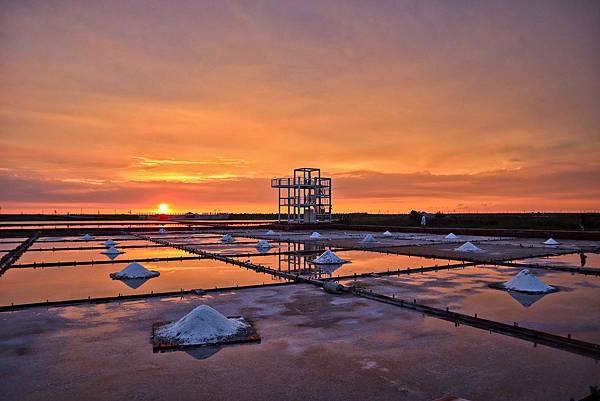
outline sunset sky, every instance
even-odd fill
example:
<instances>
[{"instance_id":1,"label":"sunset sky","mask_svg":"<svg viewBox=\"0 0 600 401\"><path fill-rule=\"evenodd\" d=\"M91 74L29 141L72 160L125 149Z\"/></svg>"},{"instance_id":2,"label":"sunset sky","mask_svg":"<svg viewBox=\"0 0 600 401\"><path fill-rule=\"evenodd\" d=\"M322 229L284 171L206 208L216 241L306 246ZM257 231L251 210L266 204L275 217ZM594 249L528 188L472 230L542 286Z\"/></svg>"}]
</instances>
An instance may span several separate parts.
<instances>
[{"instance_id":1,"label":"sunset sky","mask_svg":"<svg viewBox=\"0 0 600 401\"><path fill-rule=\"evenodd\" d=\"M276 211L276 195L268 179L290 174L294 167L319 167L333 179L333 211L407 212L411 210L475 211L600 210L600 2L594 1L149 1L1 1L0 5L0 205L3 213L12 211L151 210L166 202L176 211Z\"/></svg>"}]
</instances>

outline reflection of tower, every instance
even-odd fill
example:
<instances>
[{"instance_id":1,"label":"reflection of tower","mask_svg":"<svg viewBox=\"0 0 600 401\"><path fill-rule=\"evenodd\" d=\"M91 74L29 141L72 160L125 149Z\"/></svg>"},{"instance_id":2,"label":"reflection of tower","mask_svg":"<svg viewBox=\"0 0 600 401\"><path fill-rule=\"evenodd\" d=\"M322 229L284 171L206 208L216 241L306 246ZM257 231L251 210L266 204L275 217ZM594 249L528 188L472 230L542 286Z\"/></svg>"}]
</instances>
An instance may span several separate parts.
<instances>
[{"instance_id":1,"label":"reflection of tower","mask_svg":"<svg viewBox=\"0 0 600 401\"><path fill-rule=\"evenodd\" d=\"M307 254L302 251L316 251L316 253L324 251L324 246L319 244L309 244L311 243L304 244L292 242L294 243L289 243L288 248L289 254L279 254L279 260L278 269L281 271L285 271L292 274L313 274L314 266L310 263L310 259Z\"/></svg>"},{"instance_id":2,"label":"reflection of tower","mask_svg":"<svg viewBox=\"0 0 600 401\"><path fill-rule=\"evenodd\" d=\"M294 170L294 178L278 178L272 179L271 188L278 188L278 221L281 222L283 215L287 214L286 222L306 223L327 222L331 222L331 178L321 177L320 169L316 168L299 168Z\"/></svg>"}]
</instances>

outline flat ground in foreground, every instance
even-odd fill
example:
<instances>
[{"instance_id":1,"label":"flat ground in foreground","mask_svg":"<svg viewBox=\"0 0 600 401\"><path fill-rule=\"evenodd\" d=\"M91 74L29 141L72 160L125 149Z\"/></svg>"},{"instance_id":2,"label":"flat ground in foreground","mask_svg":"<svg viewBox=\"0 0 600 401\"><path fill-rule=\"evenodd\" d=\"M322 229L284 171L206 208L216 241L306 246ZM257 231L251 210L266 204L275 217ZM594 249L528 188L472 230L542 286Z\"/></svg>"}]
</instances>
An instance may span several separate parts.
<instances>
[{"instance_id":1,"label":"flat ground in foreground","mask_svg":"<svg viewBox=\"0 0 600 401\"><path fill-rule=\"evenodd\" d=\"M448 394L474 400L541 400L545 401L579 399L589 394L589 386L600 384L600 365L591 359L509 337L422 316L415 312L348 295L335 297L313 286L293 284L288 286L224 292L202 297L191 296L105 304L50 308L34 308L21 311L0 313L0 378L3 400L178 400L258 400L275 399L298 400L322 399L333 400L431 400ZM175 320L203 302L228 315L241 315L252 320L262 338L261 343L185 352L153 353L149 338L152 324L157 321Z\"/></svg>"}]
</instances>

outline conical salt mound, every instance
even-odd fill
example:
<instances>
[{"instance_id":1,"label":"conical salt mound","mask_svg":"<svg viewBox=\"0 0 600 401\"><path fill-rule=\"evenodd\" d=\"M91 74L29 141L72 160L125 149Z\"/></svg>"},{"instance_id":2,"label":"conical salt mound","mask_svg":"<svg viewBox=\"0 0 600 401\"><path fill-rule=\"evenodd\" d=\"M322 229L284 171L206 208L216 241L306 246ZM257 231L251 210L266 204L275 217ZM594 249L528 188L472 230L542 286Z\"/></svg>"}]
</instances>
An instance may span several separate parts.
<instances>
[{"instance_id":1,"label":"conical salt mound","mask_svg":"<svg viewBox=\"0 0 600 401\"><path fill-rule=\"evenodd\" d=\"M268 230L266 233L266 235L273 235L276 233L272 230Z\"/></svg>"},{"instance_id":2,"label":"conical salt mound","mask_svg":"<svg viewBox=\"0 0 600 401\"><path fill-rule=\"evenodd\" d=\"M159 234L163 234L167 232L164 228L162 228L158 230L158 232Z\"/></svg>"},{"instance_id":3,"label":"conical salt mound","mask_svg":"<svg viewBox=\"0 0 600 401\"><path fill-rule=\"evenodd\" d=\"M214 343L231 336L235 336L245 329L249 327L247 323L234 319L229 319L214 309L206 305L200 305L176 322L161 327L155 331L155 336L161 339L182 344L193 344Z\"/></svg>"},{"instance_id":4,"label":"conical salt mound","mask_svg":"<svg viewBox=\"0 0 600 401\"><path fill-rule=\"evenodd\" d=\"M459 247L454 249L455 251L462 252L479 252L482 250L470 242L465 242L464 244Z\"/></svg>"},{"instance_id":5,"label":"conical salt mound","mask_svg":"<svg viewBox=\"0 0 600 401\"><path fill-rule=\"evenodd\" d=\"M548 245L559 245L560 243L552 238L549 238L549 239L543 242L543 244Z\"/></svg>"},{"instance_id":6,"label":"conical salt mound","mask_svg":"<svg viewBox=\"0 0 600 401\"><path fill-rule=\"evenodd\" d=\"M111 278L116 279L131 279L150 278L155 277L160 275L160 273L156 271L149 270L142 265L137 262L133 262L125 268L119 272L110 274Z\"/></svg>"},{"instance_id":7,"label":"conical salt mound","mask_svg":"<svg viewBox=\"0 0 600 401\"><path fill-rule=\"evenodd\" d=\"M392 235L392 233L390 231L386 231L382 234L387 237L393 236Z\"/></svg>"},{"instance_id":8,"label":"conical salt mound","mask_svg":"<svg viewBox=\"0 0 600 401\"><path fill-rule=\"evenodd\" d=\"M105 251L101 253L106 254L121 254L126 252L120 250L113 246L111 246Z\"/></svg>"},{"instance_id":9,"label":"conical salt mound","mask_svg":"<svg viewBox=\"0 0 600 401\"><path fill-rule=\"evenodd\" d=\"M372 234L366 234L361 241L363 243L371 243L376 242L375 239Z\"/></svg>"},{"instance_id":10,"label":"conical salt mound","mask_svg":"<svg viewBox=\"0 0 600 401\"><path fill-rule=\"evenodd\" d=\"M315 259L313 261L314 264L336 264L345 263L348 261L343 260L330 250L327 250Z\"/></svg>"},{"instance_id":11,"label":"conical salt mound","mask_svg":"<svg viewBox=\"0 0 600 401\"><path fill-rule=\"evenodd\" d=\"M225 234L221 239L221 242L226 243L233 243L235 240L233 236L229 234Z\"/></svg>"},{"instance_id":12,"label":"conical salt mound","mask_svg":"<svg viewBox=\"0 0 600 401\"><path fill-rule=\"evenodd\" d=\"M313 232L310 236L310 238L314 239L321 238L321 234L317 232Z\"/></svg>"},{"instance_id":13,"label":"conical salt mound","mask_svg":"<svg viewBox=\"0 0 600 401\"><path fill-rule=\"evenodd\" d=\"M91 235L87 233L80 238L87 241L94 239L94 236Z\"/></svg>"},{"instance_id":14,"label":"conical salt mound","mask_svg":"<svg viewBox=\"0 0 600 401\"><path fill-rule=\"evenodd\" d=\"M446 238L444 239L457 239L458 237L458 236L452 233L450 233L444 237Z\"/></svg>"},{"instance_id":15,"label":"conical salt mound","mask_svg":"<svg viewBox=\"0 0 600 401\"><path fill-rule=\"evenodd\" d=\"M526 292L535 293L544 293L555 290L555 288L546 284L532 274L528 269L525 269L520 271L517 275L510 280L508 282L504 283L504 287L509 290Z\"/></svg>"},{"instance_id":16,"label":"conical salt mound","mask_svg":"<svg viewBox=\"0 0 600 401\"><path fill-rule=\"evenodd\" d=\"M257 245L256 243L256 248L261 249L268 249L272 247L272 246L268 241L263 239L263 240L258 241Z\"/></svg>"},{"instance_id":17,"label":"conical salt mound","mask_svg":"<svg viewBox=\"0 0 600 401\"><path fill-rule=\"evenodd\" d=\"M111 239L107 239L109 240L104 241L102 244L108 247L113 246L118 244L118 243Z\"/></svg>"}]
</instances>

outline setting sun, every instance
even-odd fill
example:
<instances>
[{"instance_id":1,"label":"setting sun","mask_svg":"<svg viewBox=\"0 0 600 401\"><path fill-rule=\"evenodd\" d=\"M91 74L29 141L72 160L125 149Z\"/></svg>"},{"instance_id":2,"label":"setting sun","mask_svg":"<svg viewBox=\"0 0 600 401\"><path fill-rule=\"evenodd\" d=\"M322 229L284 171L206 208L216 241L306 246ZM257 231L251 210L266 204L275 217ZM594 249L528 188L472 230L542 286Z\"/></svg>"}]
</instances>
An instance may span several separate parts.
<instances>
[{"instance_id":1,"label":"setting sun","mask_svg":"<svg viewBox=\"0 0 600 401\"><path fill-rule=\"evenodd\" d=\"M166 214L170 212L170 208L168 204L164 203L161 203L158 208L158 212L162 214Z\"/></svg>"}]
</instances>

